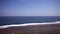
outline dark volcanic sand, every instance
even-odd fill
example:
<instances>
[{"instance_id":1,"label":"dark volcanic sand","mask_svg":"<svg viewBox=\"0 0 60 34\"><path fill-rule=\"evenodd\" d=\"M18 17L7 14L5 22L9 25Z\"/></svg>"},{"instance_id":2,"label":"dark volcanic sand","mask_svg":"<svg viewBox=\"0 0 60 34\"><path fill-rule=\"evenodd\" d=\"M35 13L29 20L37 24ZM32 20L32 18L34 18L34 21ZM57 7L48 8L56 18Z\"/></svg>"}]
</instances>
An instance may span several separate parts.
<instances>
[{"instance_id":1,"label":"dark volcanic sand","mask_svg":"<svg viewBox=\"0 0 60 34\"><path fill-rule=\"evenodd\" d=\"M60 24L48 24L50 25L47 24L45 25L35 25L25 26L13 27L2 29L0 29L0 34L14 34L12 33L17 34L60 34Z\"/></svg>"}]
</instances>

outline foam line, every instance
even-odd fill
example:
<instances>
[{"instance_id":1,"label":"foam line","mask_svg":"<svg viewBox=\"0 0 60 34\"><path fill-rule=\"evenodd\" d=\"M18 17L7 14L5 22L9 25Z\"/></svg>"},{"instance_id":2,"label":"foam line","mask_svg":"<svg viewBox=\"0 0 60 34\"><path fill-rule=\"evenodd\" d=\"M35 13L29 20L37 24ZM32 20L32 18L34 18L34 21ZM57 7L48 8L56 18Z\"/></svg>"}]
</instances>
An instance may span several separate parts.
<instances>
[{"instance_id":1,"label":"foam line","mask_svg":"<svg viewBox=\"0 0 60 34\"><path fill-rule=\"evenodd\" d=\"M6 25L0 26L0 30L1 29L12 27L23 26L35 25L43 25L52 24L56 24L60 23L60 21L55 21L57 22L52 22L40 23L30 23L20 24L16 24Z\"/></svg>"}]
</instances>

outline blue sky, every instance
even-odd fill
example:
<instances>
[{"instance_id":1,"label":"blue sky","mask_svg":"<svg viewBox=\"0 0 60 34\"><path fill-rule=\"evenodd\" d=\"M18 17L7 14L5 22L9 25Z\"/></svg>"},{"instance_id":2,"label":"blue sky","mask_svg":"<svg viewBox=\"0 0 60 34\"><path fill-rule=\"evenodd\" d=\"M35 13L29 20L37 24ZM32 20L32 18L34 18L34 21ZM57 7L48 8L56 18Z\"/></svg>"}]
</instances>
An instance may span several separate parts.
<instances>
[{"instance_id":1,"label":"blue sky","mask_svg":"<svg viewBox=\"0 0 60 34\"><path fill-rule=\"evenodd\" d=\"M1 1L0 5L1 3L0 8L1 6L0 16L60 16L59 8L60 6L59 5L60 1L56 0L0 0Z\"/></svg>"}]
</instances>

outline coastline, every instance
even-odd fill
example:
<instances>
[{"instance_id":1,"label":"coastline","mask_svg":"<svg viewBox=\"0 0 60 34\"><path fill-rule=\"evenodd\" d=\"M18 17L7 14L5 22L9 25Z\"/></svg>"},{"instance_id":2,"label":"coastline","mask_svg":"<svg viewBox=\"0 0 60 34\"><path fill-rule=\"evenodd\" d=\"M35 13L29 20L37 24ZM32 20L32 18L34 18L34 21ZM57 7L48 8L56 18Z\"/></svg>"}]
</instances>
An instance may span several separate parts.
<instances>
[{"instance_id":1,"label":"coastline","mask_svg":"<svg viewBox=\"0 0 60 34\"><path fill-rule=\"evenodd\" d=\"M5 28L1 29L0 30L0 34L12 34L14 32L19 32L19 34L60 34L60 23L58 22L53 22L55 23L51 23L49 24L45 23L41 25L42 24L37 24L31 25L33 24L27 25L27 24L23 26L16 26L16 27L12 25L12 26ZM1 28L1 25L0 27Z\"/></svg>"}]
</instances>

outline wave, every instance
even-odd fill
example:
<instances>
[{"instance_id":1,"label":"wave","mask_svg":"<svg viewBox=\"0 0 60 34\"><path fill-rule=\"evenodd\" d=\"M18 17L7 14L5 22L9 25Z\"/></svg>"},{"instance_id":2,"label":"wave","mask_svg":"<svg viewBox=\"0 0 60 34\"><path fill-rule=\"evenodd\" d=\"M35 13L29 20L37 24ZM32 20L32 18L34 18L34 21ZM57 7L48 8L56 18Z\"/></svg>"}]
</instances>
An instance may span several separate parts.
<instances>
[{"instance_id":1,"label":"wave","mask_svg":"<svg viewBox=\"0 0 60 34\"><path fill-rule=\"evenodd\" d=\"M6 25L0 26L0 30L1 29L12 27L24 26L36 25L42 25L53 24L59 24L60 22L60 21L54 21L56 22L51 22L39 23L30 23L20 24L16 24Z\"/></svg>"}]
</instances>

